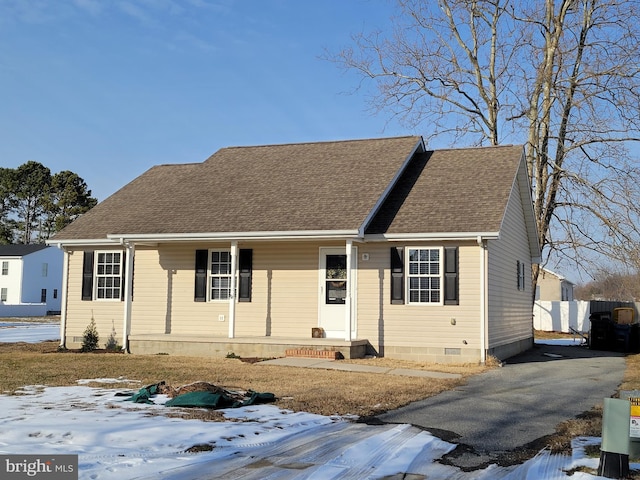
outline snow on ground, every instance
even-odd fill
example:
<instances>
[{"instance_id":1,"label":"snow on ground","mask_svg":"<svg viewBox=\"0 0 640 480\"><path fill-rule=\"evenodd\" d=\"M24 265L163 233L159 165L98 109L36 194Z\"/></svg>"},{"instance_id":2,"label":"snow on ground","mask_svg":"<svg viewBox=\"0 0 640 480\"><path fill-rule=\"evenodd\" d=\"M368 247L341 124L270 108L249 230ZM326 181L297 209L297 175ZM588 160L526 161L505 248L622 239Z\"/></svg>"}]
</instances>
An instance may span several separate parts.
<instances>
[{"instance_id":1,"label":"snow on ground","mask_svg":"<svg viewBox=\"0 0 640 480\"><path fill-rule=\"evenodd\" d=\"M91 388L91 380L83 380L78 386L66 387L27 386L15 395L0 395L0 454L79 454L79 478L88 480L167 479L184 479L197 478L194 472L215 472L217 466L233 460L240 463L277 456L277 447L293 440L295 445L309 441L317 442L353 425L348 418L323 416L282 410L272 405L263 405L221 410L229 422L207 422L192 419L170 418L164 415L171 408L163 406L168 397L159 395L154 399L155 405L133 404L114 394L125 389ZM357 424L358 434L339 455L320 465L306 451L309 468L301 469L296 477L289 468L287 478L342 478L353 475L355 469L369 472L364 478L379 478L405 471L432 479L486 480L491 479L565 479L583 480L598 478L585 472L570 476L563 471L580 465L597 466L598 459L588 459L578 447L573 458L549 455L545 452L521 466L506 468L493 466L481 471L465 473L453 467L441 465L436 460L456 447L419 430L398 449L388 448L391 437L403 435L410 425L393 425L382 431L375 426ZM196 445L210 445L215 447L211 451L189 454L186 450ZM600 440L583 439L578 446L582 448L591 441L596 443ZM125 379L100 379L95 381L130 382Z\"/></svg>"},{"instance_id":2,"label":"snow on ground","mask_svg":"<svg viewBox=\"0 0 640 480\"><path fill-rule=\"evenodd\" d=\"M24 342L29 343L38 343L44 341L60 339L60 327L59 323L36 323L16 321L2 321L0 324L0 343Z\"/></svg>"},{"instance_id":3,"label":"snow on ground","mask_svg":"<svg viewBox=\"0 0 640 480\"><path fill-rule=\"evenodd\" d=\"M568 346L578 346L583 344L586 342L582 337L578 336L577 337L571 338L546 339L536 339L535 344L549 345Z\"/></svg>"}]
</instances>

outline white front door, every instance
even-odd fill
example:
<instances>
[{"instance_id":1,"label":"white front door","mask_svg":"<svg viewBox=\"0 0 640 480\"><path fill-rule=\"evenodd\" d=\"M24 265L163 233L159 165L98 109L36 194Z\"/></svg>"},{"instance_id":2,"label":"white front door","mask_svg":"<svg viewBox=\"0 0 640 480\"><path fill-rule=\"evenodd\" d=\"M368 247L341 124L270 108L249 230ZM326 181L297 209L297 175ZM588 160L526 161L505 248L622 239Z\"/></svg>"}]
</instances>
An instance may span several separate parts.
<instances>
[{"instance_id":1,"label":"white front door","mask_svg":"<svg viewBox=\"0 0 640 480\"><path fill-rule=\"evenodd\" d=\"M351 302L351 309L353 313L355 303L353 299L357 256L355 247L353 247L351 258L352 264L351 281L349 286L347 279L347 256L344 248L321 248L319 263L319 326L324 329L326 338L345 338L345 333L347 322L346 310L348 305L347 296L348 289L352 298ZM351 328L353 333L355 330L355 320L352 314Z\"/></svg>"}]
</instances>

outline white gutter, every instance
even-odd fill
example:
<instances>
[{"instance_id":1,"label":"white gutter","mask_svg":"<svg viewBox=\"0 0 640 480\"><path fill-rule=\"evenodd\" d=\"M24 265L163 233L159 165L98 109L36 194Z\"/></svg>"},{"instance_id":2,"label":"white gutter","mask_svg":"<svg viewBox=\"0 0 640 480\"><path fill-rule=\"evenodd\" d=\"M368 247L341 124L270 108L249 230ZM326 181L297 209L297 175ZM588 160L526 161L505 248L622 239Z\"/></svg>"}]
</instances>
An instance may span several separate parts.
<instances>
[{"instance_id":1,"label":"white gutter","mask_svg":"<svg viewBox=\"0 0 640 480\"><path fill-rule=\"evenodd\" d=\"M129 352L128 338L131 322L132 295L133 287L133 269L135 253L135 245L130 243L125 243L126 253L125 275L124 296L123 328L123 340L122 351Z\"/></svg>"},{"instance_id":2,"label":"white gutter","mask_svg":"<svg viewBox=\"0 0 640 480\"><path fill-rule=\"evenodd\" d=\"M235 310L236 302L235 298L236 284L236 277L238 245L238 241L232 241L230 250L231 256L231 268L230 287L229 310L229 328L228 337L232 339L235 337Z\"/></svg>"},{"instance_id":3,"label":"white gutter","mask_svg":"<svg viewBox=\"0 0 640 480\"><path fill-rule=\"evenodd\" d=\"M116 240L101 238L103 239L77 239L59 240L51 239L45 241L45 244L50 245L56 246L61 249L64 246L111 246L115 243L120 243L120 237Z\"/></svg>"},{"instance_id":4,"label":"white gutter","mask_svg":"<svg viewBox=\"0 0 640 480\"><path fill-rule=\"evenodd\" d=\"M218 241L241 240L275 240L298 239L343 239L346 237L358 238L358 230L337 230L335 231L284 231L262 232L212 232L190 233L144 234L110 234L106 236L110 240L119 241L123 239L136 242L188 241Z\"/></svg>"},{"instance_id":5,"label":"white gutter","mask_svg":"<svg viewBox=\"0 0 640 480\"><path fill-rule=\"evenodd\" d=\"M466 241L477 240L478 238L495 240L500 238L500 232L441 232L439 233L428 234L422 233L408 233L386 234L365 235L364 241L451 241L449 240Z\"/></svg>"},{"instance_id":6,"label":"white gutter","mask_svg":"<svg viewBox=\"0 0 640 480\"><path fill-rule=\"evenodd\" d=\"M488 295L487 290L488 284L486 276L487 268L488 251L484 239L478 235L477 240L478 245L480 248L480 326L480 343L481 363L485 364L487 359L486 352L487 348L486 333L488 329L487 321Z\"/></svg>"}]
</instances>

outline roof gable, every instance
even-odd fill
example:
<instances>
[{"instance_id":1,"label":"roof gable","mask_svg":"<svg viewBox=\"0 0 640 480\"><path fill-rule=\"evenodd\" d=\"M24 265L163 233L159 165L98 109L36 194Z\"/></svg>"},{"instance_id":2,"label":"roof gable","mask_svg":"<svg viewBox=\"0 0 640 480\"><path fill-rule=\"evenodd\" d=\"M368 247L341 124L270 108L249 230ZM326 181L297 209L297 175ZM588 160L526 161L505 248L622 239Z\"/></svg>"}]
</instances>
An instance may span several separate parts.
<instances>
[{"instance_id":1,"label":"roof gable","mask_svg":"<svg viewBox=\"0 0 640 480\"><path fill-rule=\"evenodd\" d=\"M493 146L486 147L430 151L417 155L405 171L397 186L366 230L368 234L396 235L401 234L477 234L489 232L499 232L509 199L522 159L522 146Z\"/></svg>"}]
</instances>

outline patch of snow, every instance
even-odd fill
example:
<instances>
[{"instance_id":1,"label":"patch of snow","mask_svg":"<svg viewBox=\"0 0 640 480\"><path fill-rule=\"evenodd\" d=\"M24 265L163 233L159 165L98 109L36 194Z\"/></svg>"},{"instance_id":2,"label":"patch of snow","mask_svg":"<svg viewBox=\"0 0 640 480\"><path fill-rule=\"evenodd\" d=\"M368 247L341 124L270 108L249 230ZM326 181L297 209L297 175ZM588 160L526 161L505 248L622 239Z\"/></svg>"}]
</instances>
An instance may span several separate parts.
<instances>
[{"instance_id":1,"label":"patch of snow","mask_svg":"<svg viewBox=\"0 0 640 480\"><path fill-rule=\"evenodd\" d=\"M38 323L5 321L0 323L0 343L12 343L16 342L37 343L44 341L55 340L60 340L60 325L57 323Z\"/></svg>"},{"instance_id":2,"label":"patch of snow","mask_svg":"<svg viewBox=\"0 0 640 480\"><path fill-rule=\"evenodd\" d=\"M454 445L409 425L372 426L352 423L347 418L281 410L272 404L221 410L228 422L215 422L167 417L166 396L157 394L152 405L130 403L115 395L119 390L84 386L64 387L29 386L22 389L18 395L0 395L0 454L79 454L79 479L99 480L149 478L197 478L196 473L215 472L218 466L278 457L278 448L288 442L294 447L308 444L328 448L349 431L353 438L343 439L345 447L325 459L315 450L306 451L308 468L301 469L298 477L290 469L288 478L341 478L358 474L358 478L379 478L405 472L425 475L432 480L453 478L462 480L534 478L575 479L596 479L592 474L569 477L563 470L581 465L597 468L597 463L584 455L584 446L599 439L577 439L573 458L543 453L522 465L506 468L493 466L481 471L464 473L456 468L438 463L438 459L454 449ZM194 445L210 445L213 450L194 454L186 453ZM119 383L125 380L120 378L95 381Z\"/></svg>"},{"instance_id":3,"label":"patch of snow","mask_svg":"<svg viewBox=\"0 0 640 480\"><path fill-rule=\"evenodd\" d=\"M135 383L142 383L138 380L130 380L123 377L119 377L117 378L108 378L86 379L81 379L76 381L80 385L87 385L92 383L111 384L117 384L124 383L128 384Z\"/></svg>"},{"instance_id":4,"label":"patch of snow","mask_svg":"<svg viewBox=\"0 0 640 480\"><path fill-rule=\"evenodd\" d=\"M584 344L584 339L581 337L577 337L575 338L570 338L548 339L535 339L535 344L546 345L571 346L578 346Z\"/></svg>"}]
</instances>

